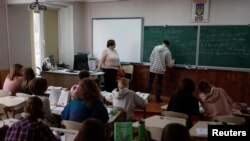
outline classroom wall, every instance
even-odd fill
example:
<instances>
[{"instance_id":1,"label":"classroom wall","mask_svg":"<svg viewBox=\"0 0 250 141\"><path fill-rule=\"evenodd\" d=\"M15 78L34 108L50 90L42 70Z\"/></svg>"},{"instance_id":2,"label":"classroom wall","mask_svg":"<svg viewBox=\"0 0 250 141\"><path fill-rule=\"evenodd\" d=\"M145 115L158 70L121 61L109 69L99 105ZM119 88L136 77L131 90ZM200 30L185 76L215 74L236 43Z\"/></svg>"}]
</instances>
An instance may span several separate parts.
<instances>
[{"instance_id":1,"label":"classroom wall","mask_svg":"<svg viewBox=\"0 0 250 141\"><path fill-rule=\"evenodd\" d=\"M84 52L86 47L87 48L89 48L85 46L84 43L87 42L87 38L84 35L84 34L86 31L87 30L82 27L86 27L86 23L84 18L86 14L86 12L82 12L83 10L87 8L85 3L78 2L74 3L73 4L73 17L74 39L74 54L77 54L79 52Z\"/></svg>"},{"instance_id":2,"label":"classroom wall","mask_svg":"<svg viewBox=\"0 0 250 141\"><path fill-rule=\"evenodd\" d=\"M72 66L73 64L73 55L79 52L83 52L88 53L92 52L92 18L101 18L124 17L144 17L144 25L163 25L167 24L172 25L192 25L196 23L190 22L191 8L191 0L185 0L131 0L129 1L108 2L92 3L75 2L71 3L73 12L72 15L66 13L64 7L61 13L64 13L64 16L61 16L61 21L65 20L67 23L59 21L62 31L59 31L59 46L64 49L59 54L59 60L68 63ZM210 0L210 14L208 23L199 23L202 24L207 24L211 25L216 24L250 24L250 14L250 0ZM11 34L12 40L23 38L22 44L27 52L22 52L23 55L17 57L12 55L13 62L17 60L26 65L31 64L30 57L28 53L27 45L30 45L30 37L28 32L29 20L27 7L23 5L14 5L8 9L11 13L9 20L17 21L15 24L11 23L15 30L11 30L17 34ZM14 42L14 45L11 40L13 50L20 46L20 42ZM65 50L67 53L72 51L72 55L64 55ZM25 31L25 36L22 35L22 30ZM70 21L73 26L68 26ZM2 25L1 29L5 29ZM7 55L7 52L2 54ZM25 58L24 56L29 56ZM72 21L68 20L72 19ZM68 35L72 34L72 36ZM5 48L6 52L7 48ZM18 28L23 27L25 28Z\"/></svg>"},{"instance_id":3,"label":"classroom wall","mask_svg":"<svg viewBox=\"0 0 250 141\"><path fill-rule=\"evenodd\" d=\"M44 39L45 43L44 47L45 53L45 57L47 57L51 55L53 55L56 60L55 60L56 62L59 58L58 53L58 10L54 10L50 9L43 13L44 15L43 19L44 25Z\"/></svg>"},{"instance_id":4,"label":"classroom wall","mask_svg":"<svg viewBox=\"0 0 250 141\"><path fill-rule=\"evenodd\" d=\"M84 17L85 24L73 28L78 29L85 29L85 31L82 35L84 36L81 39L85 40L84 44L82 47L86 52L91 51L92 43L92 18L103 18L139 17L144 17L144 25L166 25L164 24L172 25L192 25L197 24L190 22L191 12L191 0L133 0L131 1L108 2L98 3L94 3L80 4L86 6L82 6L81 11L79 10L75 13L78 15ZM250 0L210 0L210 8L209 23L197 23L200 24L216 25L225 24L250 24L250 7ZM80 39L74 42L80 42ZM77 12L81 12L79 15Z\"/></svg>"},{"instance_id":5,"label":"classroom wall","mask_svg":"<svg viewBox=\"0 0 250 141\"><path fill-rule=\"evenodd\" d=\"M0 51L1 49L0 54L0 70L4 69L8 69L9 67L9 56L8 45L8 41L7 24L7 9L6 11L7 7L6 2L5 0L1 0L0 3Z\"/></svg>"},{"instance_id":6,"label":"classroom wall","mask_svg":"<svg viewBox=\"0 0 250 141\"><path fill-rule=\"evenodd\" d=\"M8 19L9 31L10 51L11 61L11 65L17 63L21 64L26 67L31 67L32 63L31 50L31 40L30 21L30 14L28 10L28 6L26 5L9 5L8 8Z\"/></svg>"},{"instance_id":7,"label":"classroom wall","mask_svg":"<svg viewBox=\"0 0 250 141\"><path fill-rule=\"evenodd\" d=\"M59 61L60 63L64 63L68 65L70 65L71 69L73 67L74 55L74 38L73 21L73 6L69 6L65 8L61 8L59 11Z\"/></svg>"}]
</instances>

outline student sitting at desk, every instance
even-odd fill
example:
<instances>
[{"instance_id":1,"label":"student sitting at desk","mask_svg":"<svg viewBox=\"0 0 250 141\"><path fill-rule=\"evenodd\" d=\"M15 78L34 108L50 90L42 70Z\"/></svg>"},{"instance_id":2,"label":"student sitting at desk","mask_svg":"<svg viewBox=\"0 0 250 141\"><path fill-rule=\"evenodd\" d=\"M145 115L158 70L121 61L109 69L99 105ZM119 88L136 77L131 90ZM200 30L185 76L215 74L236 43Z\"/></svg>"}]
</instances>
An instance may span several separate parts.
<instances>
[{"instance_id":1,"label":"student sitting at desk","mask_svg":"<svg viewBox=\"0 0 250 141\"><path fill-rule=\"evenodd\" d=\"M9 91L13 94L11 95L15 95L18 89L21 85L23 80L23 66L19 64L14 64L10 70L10 72L7 76L4 82L3 86L3 90L8 91Z\"/></svg>"},{"instance_id":2,"label":"student sitting at desk","mask_svg":"<svg viewBox=\"0 0 250 141\"><path fill-rule=\"evenodd\" d=\"M82 80L86 78L90 78L90 72L86 70L82 70L78 73L80 74L78 75L80 80ZM80 84L76 84L72 86L70 91L71 93L71 99L73 99L76 91L77 91L77 89L79 85ZM94 79L94 80L98 85L100 89L99 83L100 83L98 79Z\"/></svg>"},{"instance_id":3,"label":"student sitting at desk","mask_svg":"<svg viewBox=\"0 0 250 141\"><path fill-rule=\"evenodd\" d=\"M127 79L123 77L122 76L119 80L118 78L118 88L119 90L116 89L112 91L113 97L113 106L117 107L124 108L126 112L126 119L131 121L134 120L134 108L138 107L139 108L144 108L146 105L146 103L144 99L143 99L133 91L128 89L129 83Z\"/></svg>"},{"instance_id":4,"label":"student sitting at desk","mask_svg":"<svg viewBox=\"0 0 250 141\"><path fill-rule=\"evenodd\" d=\"M80 131L77 136L75 140L76 141L106 141L105 137L105 133L106 127L104 123L97 119L91 118L88 119L84 121Z\"/></svg>"},{"instance_id":5,"label":"student sitting at desk","mask_svg":"<svg viewBox=\"0 0 250 141\"><path fill-rule=\"evenodd\" d=\"M104 122L107 122L109 118L108 113L106 108L102 102L100 91L96 83L91 79L86 78L86 79L81 80L78 88L75 94L75 98L68 104L62 112L60 117L64 120L69 120L73 121L82 122L91 117L96 118Z\"/></svg>"},{"instance_id":6,"label":"student sitting at desk","mask_svg":"<svg viewBox=\"0 0 250 141\"><path fill-rule=\"evenodd\" d=\"M18 92L21 92L27 94L32 94L32 93L29 88L29 84L33 78L34 79L36 76L34 70L31 68L25 68L24 70L23 77L23 81L21 85L18 90Z\"/></svg>"},{"instance_id":7,"label":"student sitting at desk","mask_svg":"<svg viewBox=\"0 0 250 141\"><path fill-rule=\"evenodd\" d=\"M53 134L49 127L40 121L39 119L43 119L44 117L43 108L42 110L43 104L40 98L36 97L30 97L26 103L24 110L27 116L23 118L19 121L15 123L8 129L5 139L5 141L57 141L56 137Z\"/></svg>"},{"instance_id":8,"label":"student sitting at desk","mask_svg":"<svg viewBox=\"0 0 250 141\"><path fill-rule=\"evenodd\" d=\"M83 70L79 72L79 76L78 74L80 80L83 80L85 78L89 78L90 76L90 75L89 71L85 70ZM78 87L79 87L79 84L76 84L72 86L70 91L71 93L71 99L73 99Z\"/></svg>"},{"instance_id":9,"label":"student sitting at desk","mask_svg":"<svg viewBox=\"0 0 250 141\"><path fill-rule=\"evenodd\" d=\"M161 141L191 141L191 137L187 128L184 126L180 124L176 123L170 123L172 124L167 124L164 128L162 132Z\"/></svg>"},{"instance_id":10,"label":"student sitting at desk","mask_svg":"<svg viewBox=\"0 0 250 141\"><path fill-rule=\"evenodd\" d=\"M232 107L233 103L232 100L227 94L224 89L215 87L211 85L208 81L203 80L199 82L198 87L200 93L199 98L201 102L201 104L205 111L206 116L211 117L217 116L220 115L231 115L232 113Z\"/></svg>"},{"instance_id":11,"label":"student sitting at desk","mask_svg":"<svg viewBox=\"0 0 250 141\"><path fill-rule=\"evenodd\" d=\"M32 94L37 96L42 100L43 104L43 109L45 116L45 121L48 125L52 125L57 124L55 117L52 115L50 107L50 103L48 97L44 96L46 94L44 94L47 89L47 80L44 78L34 78L30 83L29 87L31 92L32 92Z\"/></svg>"},{"instance_id":12,"label":"student sitting at desk","mask_svg":"<svg viewBox=\"0 0 250 141\"><path fill-rule=\"evenodd\" d=\"M189 117L188 126L189 128L192 124L192 119L200 114L199 109L199 100L193 94L193 93L195 89L195 85L192 79L186 78L185 77L182 81L180 86L176 93L171 97L168 105L167 110L170 111L180 112L188 115Z\"/></svg>"}]
</instances>

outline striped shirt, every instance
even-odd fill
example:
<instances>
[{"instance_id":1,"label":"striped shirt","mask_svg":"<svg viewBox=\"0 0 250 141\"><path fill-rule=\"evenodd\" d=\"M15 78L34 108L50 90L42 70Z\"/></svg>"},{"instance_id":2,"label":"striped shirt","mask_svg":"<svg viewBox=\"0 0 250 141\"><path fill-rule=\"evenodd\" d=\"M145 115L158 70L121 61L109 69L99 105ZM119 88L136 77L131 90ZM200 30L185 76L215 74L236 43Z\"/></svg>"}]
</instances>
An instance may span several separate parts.
<instances>
[{"instance_id":1,"label":"striped shirt","mask_svg":"<svg viewBox=\"0 0 250 141\"><path fill-rule=\"evenodd\" d=\"M171 53L169 49L168 48L161 45L159 45L155 47L152 52L150 56L150 72L156 73L159 74L164 74L166 70L167 65L168 67L172 67L173 66Z\"/></svg>"},{"instance_id":2,"label":"striped shirt","mask_svg":"<svg viewBox=\"0 0 250 141\"><path fill-rule=\"evenodd\" d=\"M49 127L41 122L40 122L37 120L27 117L13 124L8 130L4 141L57 141L56 137L53 134Z\"/></svg>"}]
</instances>

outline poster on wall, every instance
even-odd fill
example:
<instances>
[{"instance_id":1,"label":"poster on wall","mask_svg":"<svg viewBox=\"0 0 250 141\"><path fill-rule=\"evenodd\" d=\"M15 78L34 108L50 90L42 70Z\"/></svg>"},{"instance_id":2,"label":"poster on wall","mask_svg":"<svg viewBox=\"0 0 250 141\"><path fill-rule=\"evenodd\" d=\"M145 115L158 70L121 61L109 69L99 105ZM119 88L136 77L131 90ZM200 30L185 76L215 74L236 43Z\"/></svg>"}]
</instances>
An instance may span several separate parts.
<instances>
[{"instance_id":1,"label":"poster on wall","mask_svg":"<svg viewBox=\"0 0 250 141\"><path fill-rule=\"evenodd\" d=\"M208 20L209 16L209 0L192 0L192 4L191 19L192 22L208 22L209 18Z\"/></svg>"}]
</instances>

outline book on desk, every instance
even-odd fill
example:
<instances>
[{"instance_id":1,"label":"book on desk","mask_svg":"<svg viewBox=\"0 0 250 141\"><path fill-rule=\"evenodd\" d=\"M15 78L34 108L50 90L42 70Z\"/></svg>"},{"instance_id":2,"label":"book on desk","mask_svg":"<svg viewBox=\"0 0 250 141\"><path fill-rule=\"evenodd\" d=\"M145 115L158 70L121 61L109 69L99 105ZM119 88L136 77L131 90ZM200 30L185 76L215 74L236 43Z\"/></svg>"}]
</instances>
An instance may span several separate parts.
<instances>
[{"instance_id":1,"label":"book on desk","mask_svg":"<svg viewBox=\"0 0 250 141\"><path fill-rule=\"evenodd\" d=\"M50 105L53 106L61 106L65 107L68 103L70 98L70 92L68 91L63 90L59 89L52 89L49 96Z\"/></svg>"}]
</instances>

